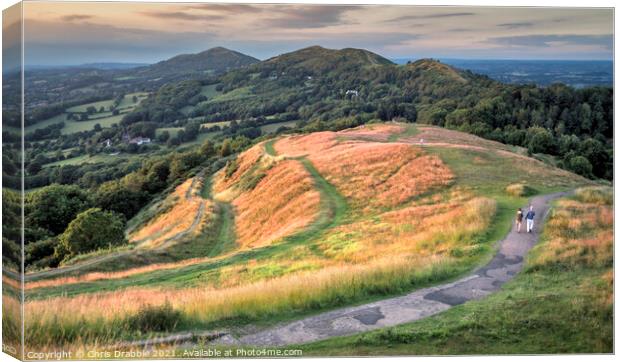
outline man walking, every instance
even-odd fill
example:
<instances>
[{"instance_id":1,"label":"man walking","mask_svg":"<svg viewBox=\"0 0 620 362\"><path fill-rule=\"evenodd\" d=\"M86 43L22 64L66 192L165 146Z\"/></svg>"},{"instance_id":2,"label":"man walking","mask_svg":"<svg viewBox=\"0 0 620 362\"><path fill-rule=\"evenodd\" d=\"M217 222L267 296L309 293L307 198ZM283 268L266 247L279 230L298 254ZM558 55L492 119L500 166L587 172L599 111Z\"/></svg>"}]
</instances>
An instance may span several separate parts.
<instances>
[{"instance_id":1,"label":"man walking","mask_svg":"<svg viewBox=\"0 0 620 362\"><path fill-rule=\"evenodd\" d=\"M527 230L528 233L531 233L532 230L534 225L534 221L535 213L533 210L533 206L531 205L530 205L528 213L526 214Z\"/></svg>"}]
</instances>

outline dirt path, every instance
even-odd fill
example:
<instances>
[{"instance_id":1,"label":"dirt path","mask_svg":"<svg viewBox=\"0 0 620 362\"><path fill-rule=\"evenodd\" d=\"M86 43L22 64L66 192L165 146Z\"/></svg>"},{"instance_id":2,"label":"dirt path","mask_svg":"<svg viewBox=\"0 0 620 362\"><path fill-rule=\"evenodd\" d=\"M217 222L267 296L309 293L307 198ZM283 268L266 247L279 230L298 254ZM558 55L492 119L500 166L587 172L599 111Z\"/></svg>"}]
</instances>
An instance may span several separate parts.
<instances>
[{"instance_id":1,"label":"dirt path","mask_svg":"<svg viewBox=\"0 0 620 362\"><path fill-rule=\"evenodd\" d=\"M136 250L129 250L125 251L117 252L94 257L78 263L68 266L37 272L24 274L24 279L26 282L42 278L58 276L85 268L90 266L99 264L103 262L111 260L134 253ZM205 210L205 202L202 201L192 223L188 228L168 238L158 247L152 250L161 250L166 248L195 230L199 226ZM196 175L185 195L187 199L191 199L195 196L193 194L196 186L196 178L205 176L203 172Z\"/></svg>"},{"instance_id":2,"label":"dirt path","mask_svg":"<svg viewBox=\"0 0 620 362\"><path fill-rule=\"evenodd\" d=\"M536 212L534 232L530 234L513 230L499 243L499 250L492 260L485 266L454 282L419 290L401 297L391 298L368 304L328 312L283 325L267 329L260 332L235 338L230 335L225 335L214 340L211 344L269 346L279 346L312 342L338 336L350 335L375 329L411 322L431 316L468 301L480 299L500 289L503 284L510 280L522 269L526 255L539 239L539 232L550 208L550 202L568 193L558 193L535 197L530 201Z\"/></svg>"}]
</instances>

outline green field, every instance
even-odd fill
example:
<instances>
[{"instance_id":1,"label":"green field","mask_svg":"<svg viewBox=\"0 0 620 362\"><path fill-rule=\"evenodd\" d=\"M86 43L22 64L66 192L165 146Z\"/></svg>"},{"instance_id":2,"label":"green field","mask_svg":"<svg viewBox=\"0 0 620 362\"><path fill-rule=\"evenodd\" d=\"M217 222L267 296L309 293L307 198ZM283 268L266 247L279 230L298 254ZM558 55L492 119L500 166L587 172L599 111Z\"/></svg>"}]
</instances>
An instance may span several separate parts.
<instances>
[{"instance_id":1,"label":"green field","mask_svg":"<svg viewBox=\"0 0 620 362\"><path fill-rule=\"evenodd\" d=\"M95 124L99 124L102 127L109 127L116 123L120 122L124 115L130 111L143 99L148 95L144 92L138 92L127 94L117 108L122 112L118 115L114 115L108 111L108 107L113 104L113 100L108 100L90 103L85 104L69 108L65 111L73 113L85 112L87 107L94 106L99 110L99 107L103 106L107 109L105 112L90 114L88 121L83 121L67 120L68 113L64 113L60 115L53 117L25 128L25 133L29 133L41 128L44 128L50 125L64 122L66 126L61 129L61 134L69 134L84 131L92 130ZM133 103L133 96L138 96L138 103Z\"/></svg>"},{"instance_id":2,"label":"green field","mask_svg":"<svg viewBox=\"0 0 620 362\"><path fill-rule=\"evenodd\" d=\"M66 109L66 112L75 113L81 113L86 112L88 107L94 106L98 112L100 108L100 107L104 107L105 111L109 110L109 107L113 105L114 99L109 99L111 100L107 100L89 103L84 104L72 107Z\"/></svg>"},{"instance_id":3,"label":"green field","mask_svg":"<svg viewBox=\"0 0 620 362\"><path fill-rule=\"evenodd\" d=\"M139 155L129 155L125 154L115 155L111 155L103 153L100 153L93 156L83 155L76 157L50 163L43 166L44 167L49 167L71 165L79 165L89 163L104 163L112 161L116 161L120 159L124 159L126 160L139 158Z\"/></svg>"},{"instance_id":4,"label":"green field","mask_svg":"<svg viewBox=\"0 0 620 362\"><path fill-rule=\"evenodd\" d=\"M233 100L237 100L256 96L252 92L252 87L248 86L248 87L237 88L229 92L225 93L217 93L212 95L207 101L199 103L198 106L203 103L212 103L228 101ZM208 93L212 93L214 91L208 91Z\"/></svg>"},{"instance_id":5,"label":"green field","mask_svg":"<svg viewBox=\"0 0 620 362\"><path fill-rule=\"evenodd\" d=\"M148 96L148 92L134 92L136 93L132 93L126 94L122 101L119 104L117 108L120 110L126 109L133 108L145 98ZM133 102L133 98L135 95L138 99L138 102L136 103Z\"/></svg>"},{"instance_id":6,"label":"green field","mask_svg":"<svg viewBox=\"0 0 620 362\"><path fill-rule=\"evenodd\" d=\"M212 85L203 86L201 90L200 94L205 96L209 98L210 99L217 96L221 94L221 92L216 90L217 84L210 84Z\"/></svg>"},{"instance_id":7,"label":"green field","mask_svg":"<svg viewBox=\"0 0 620 362\"><path fill-rule=\"evenodd\" d=\"M175 137L178 133L179 131L183 130L183 127L167 127L163 128L160 128L156 129L156 137L160 135L164 132L167 131L170 135L170 137Z\"/></svg>"},{"instance_id":8,"label":"green field","mask_svg":"<svg viewBox=\"0 0 620 362\"><path fill-rule=\"evenodd\" d=\"M283 122L275 123L264 125L260 127L262 132L265 133L274 133L278 128L283 126L291 128L295 128L297 123L297 121L286 121L288 122Z\"/></svg>"}]
</instances>

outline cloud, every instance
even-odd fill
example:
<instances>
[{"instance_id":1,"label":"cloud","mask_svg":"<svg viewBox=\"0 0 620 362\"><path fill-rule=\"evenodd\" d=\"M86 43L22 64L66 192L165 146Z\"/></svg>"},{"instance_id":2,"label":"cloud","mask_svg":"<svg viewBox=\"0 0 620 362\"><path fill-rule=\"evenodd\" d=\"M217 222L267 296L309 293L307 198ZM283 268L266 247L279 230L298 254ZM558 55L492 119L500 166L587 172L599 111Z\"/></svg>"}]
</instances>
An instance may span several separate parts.
<instances>
[{"instance_id":1,"label":"cloud","mask_svg":"<svg viewBox=\"0 0 620 362\"><path fill-rule=\"evenodd\" d=\"M236 14L243 13L256 13L264 11L264 7L260 7L251 5L243 4L192 4L190 5L184 6L185 8L202 10L219 12Z\"/></svg>"},{"instance_id":2,"label":"cloud","mask_svg":"<svg viewBox=\"0 0 620 362\"><path fill-rule=\"evenodd\" d=\"M349 6L315 6L310 5L306 6L287 6L276 9L272 12L279 14L277 17L266 19L262 22L265 26L281 28L294 28L298 29L319 28L335 25L350 24L343 19L343 15L348 11L360 9L359 7Z\"/></svg>"},{"instance_id":3,"label":"cloud","mask_svg":"<svg viewBox=\"0 0 620 362\"><path fill-rule=\"evenodd\" d=\"M61 17L62 20L65 21L69 21L67 22L86 20L91 19L95 16L90 15L80 14L69 14L71 15L66 15Z\"/></svg>"},{"instance_id":4,"label":"cloud","mask_svg":"<svg viewBox=\"0 0 620 362\"><path fill-rule=\"evenodd\" d=\"M424 15L411 15L398 17L384 20L385 23L394 22L399 22L407 20L431 19L436 18L462 17L477 15L475 13L469 12L455 12L453 13L439 13Z\"/></svg>"},{"instance_id":5,"label":"cloud","mask_svg":"<svg viewBox=\"0 0 620 362\"><path fill-rule=\"evenodd\" d=\"M508 29L513 29L530 27L534 25L534 23L530 22L514 22L512 23L507 23L497 24L497 27L502 27Z\"/></svg>"},{"instance_id":6,"label":"cloud","mask_svg":"<svg viewBox=\"0 0 620 362\"><path fill-rule=\"evenodd\" d=\"M480 30L481 29L473 28L450 28L452 29L447 29L447 32L452 32L461 33L468 32L472 32Z\"/></svg>"},{"instance_id":7,"label":"cloud","mask_svg":"<svg viewBox=\"0 0 620 362\"><path fill-rule=\"evenodd\" d=\"M119 61L152 62L168 58L177 54L202 51L222 42L215 31L201 32L171 32L123 27L85 22L73 23L63 23L47 21L31 20L26 19L28 31L25 35L25 41L28 45L25 50L26 63L31 64L43 63L48 64L74 64L104 61Z\"/></svg>"},{"instance_id":8,"label":"cloud","mask_svg":"<svg viewBox=\"0 0 620 362\"><path fill-rule=\"evenodd\" d=\"M522 47L549 48L559 45L557 44L578 45L582 46L587 45L591 46L593 45L600 46L611 51L613 43L613 35L560 35L549 34L545 35L535 35L513 36L488 38L488 42L499 45Z\"/></svg>"},{"instance_id":9,"label":"cloud","mask_svg":"<svg viewBox=\"0 0 620 362\"><path fill-rule=\"evenodd\" d=\"M225 16L217 15L192 14L188 13L179 11L174 12L166 11L143 11L138 13L146 16L164 19L194 21L217 20L223 19Z\"/></svg>"}]
</instances>

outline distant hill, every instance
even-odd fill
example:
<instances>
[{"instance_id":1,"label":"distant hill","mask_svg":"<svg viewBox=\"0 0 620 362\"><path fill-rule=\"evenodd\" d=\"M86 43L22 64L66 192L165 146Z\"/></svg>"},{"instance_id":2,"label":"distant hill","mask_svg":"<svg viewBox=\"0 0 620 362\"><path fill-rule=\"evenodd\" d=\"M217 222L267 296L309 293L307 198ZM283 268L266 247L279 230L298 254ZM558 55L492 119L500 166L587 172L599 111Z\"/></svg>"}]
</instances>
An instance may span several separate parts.
<instances>
[{"instance_id":1,"label":"distant hill","mask_svg":"<svg viewBox=\"0 0 620 362\"><path fill-rule=\"evenodd\" d=\"M150 64L146 63L132 63L110 62L99 62L97 63L88 63L75 66L77 68L89 68L105 70L117 70L130 69L147 66Z\"/></svg>"},{"instance_id":2,"label":"distant hill","mask_svg":"<svg viewBox=\"0 0 620 362\"><path fill-rule=\"evenodd\" d=\"M346 48L341 50L329 49L318 46L312 46L271 58L257 65L258 68L263 68L271 66L275 66L278 70L291 69L302 69L317 74L344 67L349 67L353 66L360 67L379 65L394 65L391 61L379 55L363 49Z\"/></svg>"},{"instance_id":3,"label":"distant hill","mask_svg":"<svg viewBox=\"0 0 620 362\"><path fill-rule=\"evenodd\" d=\"M136 69L135 75L140 76L158 76L173 75L193 73L222 73L234 69L250 65L259 62L259 60L247 55L221 47L215 47L199 53L193 54L182 54L140 69Z\"/></svg>"},{"instance_id":4,"label":"distant hill","mask_svg":"<svg viewBox=\"0 0 620 362\"><path fill-rule=\"evenodd\" d=\"M284 121L301 120L307 124L305 130L342 129L377 119L387 121L396 119L431 124L472 133L479 136L527 148L533 153L544 153L560 156L560 166L584 175L611 179L613 113L611 88L574 89L561 84L541 87L532 84L522 85L505 84L486 76L457 68L435 59L423 59L400 65L367 50L349 48L338 50L312 46L278 56L204 80L202 88L182 83L169 84L153 99L167 99L166 105L150 102L126 117L125 122L154 121L169 124L181 119L200 119L202 123L229 121L247 121L244 130L254 120Z\"/></svg>"}]
</instances>

